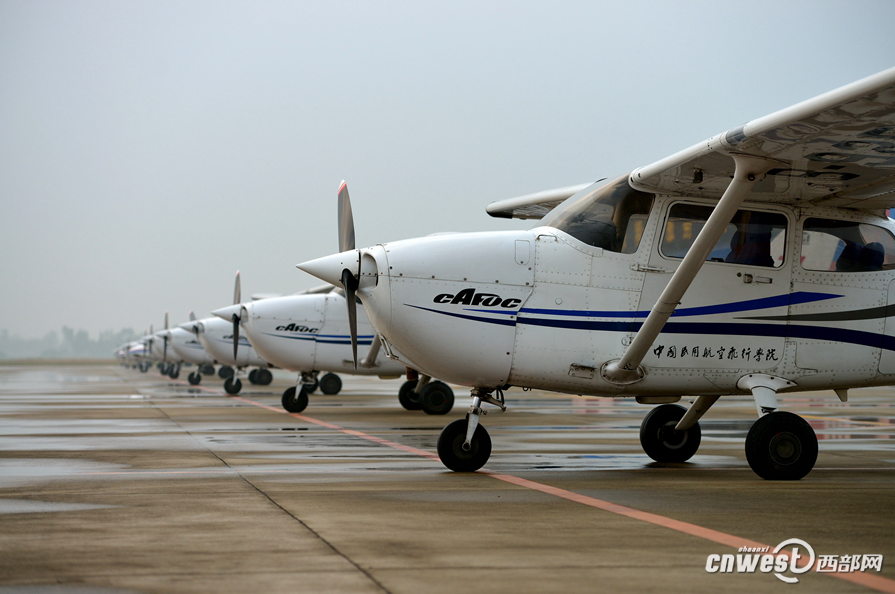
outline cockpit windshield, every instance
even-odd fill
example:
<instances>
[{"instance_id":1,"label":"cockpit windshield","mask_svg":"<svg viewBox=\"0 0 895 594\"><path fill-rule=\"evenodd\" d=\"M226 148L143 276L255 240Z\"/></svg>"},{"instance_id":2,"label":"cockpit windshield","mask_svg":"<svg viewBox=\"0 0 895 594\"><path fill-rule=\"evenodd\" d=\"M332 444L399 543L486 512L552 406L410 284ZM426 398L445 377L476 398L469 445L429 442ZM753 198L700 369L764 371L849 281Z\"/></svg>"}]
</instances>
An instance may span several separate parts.
<instances>
[{"instance_id":1,"label":"cockpit windshield","mask_svg":"<svg viewBox=\"0 0 895 594\"><path fill-rule=\"evenodd\" d=\"M612 252L628 254L634 253L637 249L654 200L654 194L641 192L631 188L626 175L608 184L600 186L595 184L572 196L554 209L540 221L539 226L550 226L565 232L586 244Z\"/></svg>"}]
</instances>

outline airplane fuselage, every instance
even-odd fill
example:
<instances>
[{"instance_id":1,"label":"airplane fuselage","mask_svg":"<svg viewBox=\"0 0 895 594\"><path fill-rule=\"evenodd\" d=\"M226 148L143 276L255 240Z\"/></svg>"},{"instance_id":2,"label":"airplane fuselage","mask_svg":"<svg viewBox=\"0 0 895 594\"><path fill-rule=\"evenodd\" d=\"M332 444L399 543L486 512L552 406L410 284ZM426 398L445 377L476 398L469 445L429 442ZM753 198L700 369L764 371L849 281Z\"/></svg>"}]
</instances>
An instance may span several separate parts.
<instances>
[{"instance_id":1,"label":"airplane fuselage","mask_svg":"<svg viewBox=\"0 0 895 594\"><path fill-rule=\"evenodd\" d=\"M410 366L450 382L476 387L518 386L598 396L667 396L747 393L736 385L747 374L764 374L792 380L794 391L895 384L895 322L887 323L895 307L895 292L889 292L895 273L895 226L885 217L854 211L746 203L643 360L644 378L626 386L603 378L603 366L622 357L698 230L700 212L712 210L713 201L654 195L650 209L629 221L627 236L613 249L595 247L553 225L530 230L437 236L390 243L363 250L362 277L358 293L388 352ZM768 238L760 258L747 254L748 230ZM414 353L412 361L399 353ZM863 243L852 236L860 231Z\"/></svg>"}]
</instances>

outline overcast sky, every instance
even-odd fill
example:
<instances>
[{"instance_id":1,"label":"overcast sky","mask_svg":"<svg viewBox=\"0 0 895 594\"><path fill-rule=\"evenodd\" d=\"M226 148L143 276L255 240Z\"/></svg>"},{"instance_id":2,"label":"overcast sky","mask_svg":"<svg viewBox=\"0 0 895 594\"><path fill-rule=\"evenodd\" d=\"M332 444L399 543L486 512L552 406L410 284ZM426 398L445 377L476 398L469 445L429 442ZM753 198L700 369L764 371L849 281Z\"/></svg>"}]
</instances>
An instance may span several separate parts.
<instances>
[{"instance_id":1,"label":"overcast sky","mask_svg":"<svg viewBox=\"0 0 895 594\"><path fill-rule=\"evenodd\" d=\"M193 309L201 317L231 301L234 271L242 270L244 296L256 292L289 293L320 284L293 265L337 251L336 194L341 179L350 184L358 246L438 232L526 228L533 223L492 219L483 210L490 201L625 173L735 126L895 65L895 1L801 2L486 2L160 2L0 0L0 328L32 338L65 325L95 333L107 329L161 327L166 309L177 324Z\"/></svg>"}]
</instances>

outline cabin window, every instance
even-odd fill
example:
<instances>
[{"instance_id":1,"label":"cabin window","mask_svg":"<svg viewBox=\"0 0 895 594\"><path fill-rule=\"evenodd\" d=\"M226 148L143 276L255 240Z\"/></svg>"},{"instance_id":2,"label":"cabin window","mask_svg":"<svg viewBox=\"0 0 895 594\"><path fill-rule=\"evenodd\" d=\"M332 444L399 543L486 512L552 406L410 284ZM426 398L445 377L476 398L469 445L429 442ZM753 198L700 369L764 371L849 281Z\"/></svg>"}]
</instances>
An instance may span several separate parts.
<instances>
[{"instance_id":1,"label":"cabin window","mask_svg":"<svg viewBox=\"0 0 895 594\"><path fill-rule=\"evenodd\" d=\"M857 222L814 218L810 218L804 221L801 254L802 267L807 270L838 272L871 272L895 268L895 239L890 231L880 226Z\"/></svg>"},{"instance_id":2,"label":"cabin window","mask_svg":"<svg viewBox=\"0 0 895 594\"><path fill-rule=\"evenodd\" d=\"M783 266L785 245L787 220L783 214L742 209L738 210L709 255L707 261L777 268ZM671 207L661 243L661 253L665 256L673 258L683 258L690 248L714 209L710 206L678 203Z\"/></svg>"},{"instance_id":3,"label":"cabin window","mask_svg":"<svg viewBox=\"0 0 895 594\"><path fill-rule=\"evenodd\" d=\"M603 186L593 185L567 199L547 215L539 224L553 227L565 232L586 244L612 252L631 254L637 250L654 200L654 194L641 192L630 188L627 175Z\"/></svg>"}]
</instances>

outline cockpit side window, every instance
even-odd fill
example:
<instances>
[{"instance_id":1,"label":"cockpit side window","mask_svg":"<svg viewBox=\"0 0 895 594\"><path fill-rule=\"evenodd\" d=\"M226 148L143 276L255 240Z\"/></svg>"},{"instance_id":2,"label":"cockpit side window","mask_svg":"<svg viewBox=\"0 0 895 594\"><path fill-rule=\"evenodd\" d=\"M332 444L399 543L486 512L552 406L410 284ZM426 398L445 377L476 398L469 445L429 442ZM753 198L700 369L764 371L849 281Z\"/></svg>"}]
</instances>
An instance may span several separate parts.
<instances>
[{"instance_id":1,"label":"cockpit side window","mask_svg":"<svg viewBox=\"0 0 895 594\"><path fill-rule=\"evenodd\" d=\"M539 224L553 227L565 232L586 244L612 252L630 254L637 250L654 200L654 194L641 192L630 188L627 175L603 186L593 185L574 195L550 212Z\"/></svg>"},{"instance_id":2,"label":"cockpit side window","mask_svg":"<svg viewBox=\"0 0 895 594\"><path fill-rule=\"evenodd\" d=\"M861 272L871 272L895 268L895 238L886 228L864 223L828 219L810 218L804 221L801 254L802 267L807 270L850 273Z\"/></svg>"},{"instance_id":3,"label":"cockpit side window","mask_svg":"<svg viewBox=\"0 0 895 594\"><path fill-rule=\"evenodd\" d=\"M783 265L784 259L787 219L783 214L742 209L737 212L707 258L708 261L778 268ZM678 203L671 206L660 248L662 254L667 257L683 259L714 209L710 206L682 203Z\"/></svg>"}]
</instances>

